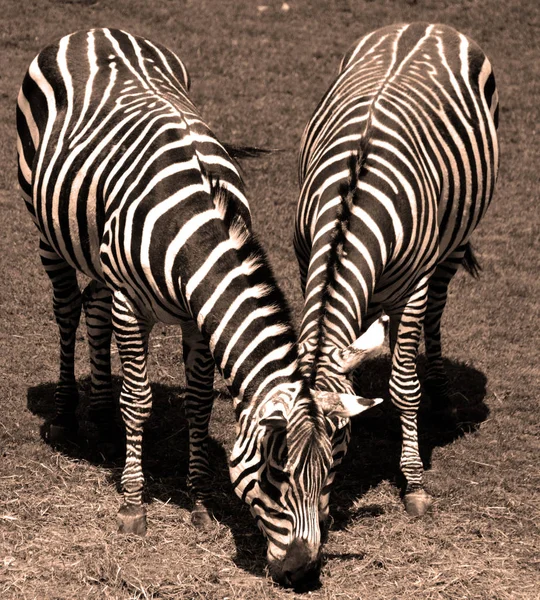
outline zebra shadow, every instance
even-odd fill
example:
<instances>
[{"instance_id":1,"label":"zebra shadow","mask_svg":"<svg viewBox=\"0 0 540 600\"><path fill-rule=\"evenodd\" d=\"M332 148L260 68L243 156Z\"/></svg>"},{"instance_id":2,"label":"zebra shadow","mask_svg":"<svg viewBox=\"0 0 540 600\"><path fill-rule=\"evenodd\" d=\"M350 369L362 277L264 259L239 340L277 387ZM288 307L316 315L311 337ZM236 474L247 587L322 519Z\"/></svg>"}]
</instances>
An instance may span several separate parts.
<instances>
[{"instance_id":1,"label":"zebra shadow","mask_svg":"<svg viewBox=\"0 0 540 600\"><path fill-rule=\"evenodd\" d=\"M188 508L189 502L186 483L188 459L188 424L183 412L182 388L156 384L152 384L153 398L152 414L145 426L143 446L143 468L146 480L145 487L145 502L155 498L161 500L170 492L169 499L183 508ZM106 458L99 454L95 447L97 428L87 418L90 377L84 377L77 382L79 393L79 401L76 412L79 425L79 434L75 443L66 443L57 449L69 457L105 467L108 471L110 481L121 491L121 477L124 460L123 450L125 439L119 440L117 452L114 456ZM40 429L41 438L49 444L48 433L50 422L54 415L54 399L55 383L47 383L28 389L27 406L30 411L44 419ZM113 377L113 391L115 399L119 397L122 381L120 377ZM122 420L118 409L116 420L120 426ZM212 451L216 451L212 444Z\"/></svg>"},{"instance_id":2,"label":"zebra shadow","mask_svg":"<svg viewBox=\"0 0 540 600\"><path fill-rule=\"evenodd\" d=\"M366 397L382 397L385 401L373 409L362 414L352 420L351 439L347 454L337 474L331 497L331 512L334 522L333 529L342 530L356 518L375 518L385 511L380 505L372 504L355 508L356 504L369 490L388 480L402 495L405 487L405 480L399 469L402 436L399 413L390 400L388 386L391 369L390 356L381 356L367 361L355 383L357 393ZM453 389L464 395L449 407L453 418L449 419L432 412L429 398L423 393L418 418L419 448L425 471L430 471L433 450L450 444L462 437L477 430L482 422L489 416L489 409L485 402L487 380L484 374L473 367L461 362L444 359L444 366ZM418 360L418 370L420 381L424 379L426 361L422 354Z\"/></svg>"},{"instance_id":3,"label":"zebra shadow","mask_svg":"<svg viewBox=\"0 0 540 600\"><path fill-rule=\"evenodd\" d=\"M189 450L188 443L188 423L184 412L182 387L152 383L153 401L152 414L145 426L143 448L143 469L145 476L144 501L148 506L149 532L152 528L152 502L156 500L173 505L185 510L180 527L191 527L189 513L193 507L187 484ZM213 473L212 496L206 504L219 524L229 528L235 543L236 554L233 558L238 567L258 576L263 575L266 567L266 543L247 507L235 495L229 478L228 455L234 441L235 423L231 399L218 392L214 405L208 449L210 463ZM106 461L96 451L92 442L97 432L87 418L90 383L89 376L78 380L79 402L77 413L80 429L77 443L64 445L60 451L71 458L85 461L107 469L109 482L116 487L121 502L121 478L124 461L123 451L117 458ZM48 444L48 426L54 415L54 399L55 383L50 382L29 389L27 395L27 406L30 411L43 419L40 431L42 439ZM119 397L121 386L121 377L113 377L113 390L115 397ZM121 423L119 411L116 420ZM193 528L193 535L198 535Z\"/></svg>"}]
</instances>

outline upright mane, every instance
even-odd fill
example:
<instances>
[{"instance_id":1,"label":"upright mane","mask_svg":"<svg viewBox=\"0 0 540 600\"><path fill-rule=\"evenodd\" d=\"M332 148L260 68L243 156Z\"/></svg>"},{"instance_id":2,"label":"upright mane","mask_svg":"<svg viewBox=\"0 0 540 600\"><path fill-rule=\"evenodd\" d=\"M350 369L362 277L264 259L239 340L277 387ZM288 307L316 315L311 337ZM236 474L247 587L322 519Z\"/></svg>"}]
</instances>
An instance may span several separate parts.
<instances>
[{"instance_id":1,"label":"upright mane","mask_svg":"<svg viewBox=\"0 0 540 600\"><path fill-rule=\"evenodd\" d=\"M317 365L322 354L325 341L325 325L327 309L341 266L341 260L347 232L349 229L352 210L358 195L358 184L360 176L365 167L369 139L365 134L361 139L358 150L350 155L348 162L349 175L347 181L340 184L339 191L341 201L337 208L334 228L332 234L327 263L326 278L323 288L316 332L317 346L314 352L314 365ZM310 383L313 387L316 378L317 368L311 370Z\"/></svg>"},{"instance_id":2,"label":"upright mane","mask_svg":"<svg viewBox=\"0 0 540 600\"><path fill-rule=\"evenodd\" d=\"M297 351L297 335L292 323L292 315L287 301L276 279L265 250L252 230L250 223L246 223L243 217L243 213L238 212L239 201L229 189L222 185L218 178L211 178L211 192L215 206L221 212L224 225L228 230L230 236L235 242L235 247L239 261L250 261L258 266L247 277L249 287L260 286L266 288L265 304L272 305L277 309L274 314L274 318L287 328L283 340L291 344L294 349L295 359Z\"/></svg>"}]
</instances>

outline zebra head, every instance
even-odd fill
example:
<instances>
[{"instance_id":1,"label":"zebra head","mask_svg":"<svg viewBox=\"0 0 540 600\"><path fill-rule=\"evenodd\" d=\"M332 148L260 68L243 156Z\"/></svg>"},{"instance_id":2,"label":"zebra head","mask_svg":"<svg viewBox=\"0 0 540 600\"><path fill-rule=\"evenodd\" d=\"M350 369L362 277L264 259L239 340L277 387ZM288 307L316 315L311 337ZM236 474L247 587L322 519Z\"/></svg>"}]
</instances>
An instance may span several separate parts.
<instances>
[{"instance_id":1,"label":"zebra head","mask_svg":"<svg viewBox=\"0 0 540 600\"><path fill-rule=\"evenodd\" d=\"M284 585L298 588L318 581L321 567L321 547L328 525L328 500L334 465L333 436L348 422L348 418L382 401L337 394L322 394L315 400L306 382L300 382L273 392L255 406L249 406L240 410L237 425L237 437L231 456L230 467L231 479L237 495L250 506L251 511L268 542L267 555L270 573L275 581Z\"/></svg>"}]
</instances>

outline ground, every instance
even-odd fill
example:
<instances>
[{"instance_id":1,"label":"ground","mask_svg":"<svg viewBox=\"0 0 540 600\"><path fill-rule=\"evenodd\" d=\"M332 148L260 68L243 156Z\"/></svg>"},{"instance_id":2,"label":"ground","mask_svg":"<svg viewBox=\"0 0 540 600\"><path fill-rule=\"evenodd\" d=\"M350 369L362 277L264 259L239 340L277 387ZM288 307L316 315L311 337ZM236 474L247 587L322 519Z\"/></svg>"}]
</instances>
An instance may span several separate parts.
<instances>
[{"instance_id":1,"label":"ground","mask_svg":"<svg viewBox=\"0 0 540 600\"><path fill-rule=\"evenodd\" d=\"M1 377L0 448L0 597L7 600L138 599L286 599L298 596L271 583L265 572L264 543L248 512L232 494L226 466L234 431L230 399L221 382L212 423L216 521L211 531L199 532L190 525L185 481L187 441L182 405L183 371L180 358L180 331L157 326L151 341L151 376L156 402L145 440L149 534L144 539L116 534L115 515L121 499L118 489L121 463L103 464L82 448L58 453L43 441L39 432L50 413L57 370L57 330L52 315L49 283L39 264L36 235L16 188L14 105L23 73L40 48L68 32L91 26L119 27L166 44L180 55L192 75L192 97L220 139L282 150L244 167L256 227L298 320L301 299L292 245L292 223L297 196L296 159L302 129L336 72L341 57L354 40L370 30L394 22L417 20L448 23L474 38L492 59L501 96L501 172L493 204L473 240L484 270L478 282L460 273L453 283L443 327L447 364L454 386L469 397L469 403L458 407L460 427L451 430L422 413L421 442L428 486L437 501L424 519L409 519L400 504L398 471L399 433L395 414L385 401L381 412L355 420L353 441L331 498L334 523L327 546L321 587L303 596L318 599L422 600L457 599L512 600L540 598L538 368L538 171L540 152L536 137L540 115L540 6L536 1L496 2L488 0L242 1L43 0L39 2L2 0L0 98L0 251L3 279L0 294ZM388 360L384 356L365 367L365 390L387 399ZM84 417L89 368L82 329L76 363Z\"/></svg>"}]
</instances>

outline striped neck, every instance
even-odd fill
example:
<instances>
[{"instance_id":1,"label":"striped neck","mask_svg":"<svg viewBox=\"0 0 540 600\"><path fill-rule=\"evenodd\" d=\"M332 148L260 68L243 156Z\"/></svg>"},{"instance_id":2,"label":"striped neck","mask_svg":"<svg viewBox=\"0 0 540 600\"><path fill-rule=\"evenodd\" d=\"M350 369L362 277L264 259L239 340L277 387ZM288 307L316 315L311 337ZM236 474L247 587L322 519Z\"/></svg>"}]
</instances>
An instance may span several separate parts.
<instances>
[{"instance_id":1,"label":"striped neck","mask_svg":"<svg viewBox=\"0 0 540 600\"><path fill-rule=\"evenodd\" d=\"M305 302L299 342L302 370L315 388L319 365L335 371L336 376L342 372L336 361L338 350L350 346L360 335L369 302L386 263L396 246L397 234L384 236L370 214L375 203L362 193L362 187L369 184L369 174L366 164L368 145L365 141L359 151L348 153L335 167L337 181L325 188L318 201L319 211L316 234L313 243L306 285ZM302 194L310 194L314 180L308 176ZM350 393L345 384L339 391Z\"/></svg>"},{"instance_id":2,"label":"striped neck","mask_svg":"<svg viewBox=\"0 0 540 600\"><path fill-rule=\"evenodd\" d=\"M227 211L231 198L226 190L220 188L215 194L214 203L222 213L220 232L214 230L212 238L201 239L201 244L207 244L208 248L199 246L198 250L204 258L196 272L186 279L185 296L190 311L207 340L216 363L233 397L238 402L263 399L276 389L297 388L301 379L298 363L296 339L287 302L275 279L264 250L242 220Z\"/></svg>"}]
</instances>

